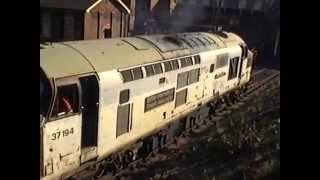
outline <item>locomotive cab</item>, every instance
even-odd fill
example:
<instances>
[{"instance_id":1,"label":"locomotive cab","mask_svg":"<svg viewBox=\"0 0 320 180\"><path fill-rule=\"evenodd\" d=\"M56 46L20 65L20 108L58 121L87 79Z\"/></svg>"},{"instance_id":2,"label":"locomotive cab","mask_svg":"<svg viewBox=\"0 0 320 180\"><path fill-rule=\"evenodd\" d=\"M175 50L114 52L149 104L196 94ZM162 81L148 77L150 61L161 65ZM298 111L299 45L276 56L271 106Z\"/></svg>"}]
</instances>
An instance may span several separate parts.
<instances>
[{"instance_id":1,"label":"locomotive cab","mask_svg":"<svg viewBox=\"0 0 320 180\"><path fill-rule=\"evenodd\" d=\"M98 116L99 100L99 89L97 77L94 75L76 76L47 80L43 73L42 80L40 77L40 115L41 151L42 176L46 176L50 179L57 175L65 173L78 167L82 164L92 159L97 157Z\"/></svg>"}]
</instances>

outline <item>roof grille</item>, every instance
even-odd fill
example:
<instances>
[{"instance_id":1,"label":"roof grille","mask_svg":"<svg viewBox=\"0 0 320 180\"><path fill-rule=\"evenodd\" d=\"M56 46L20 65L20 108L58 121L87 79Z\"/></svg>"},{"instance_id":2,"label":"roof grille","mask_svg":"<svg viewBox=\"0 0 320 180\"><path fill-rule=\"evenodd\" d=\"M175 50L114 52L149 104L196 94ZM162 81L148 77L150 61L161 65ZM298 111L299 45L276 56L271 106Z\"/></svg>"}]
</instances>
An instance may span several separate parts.
<instances>
[{"instance_id":1,"label":"roof grille","mask_svg":"<svg viewBox=\"0 0 320 180\"><path fill-rule=\"evenodd\" d=\"M182 45L183 47L183 43L181 42L182 41L177 38L178 37L171 36L167 36L163 37L163 40L176 44L176 45L181 47Z\"/></svg>"}]
</instances>

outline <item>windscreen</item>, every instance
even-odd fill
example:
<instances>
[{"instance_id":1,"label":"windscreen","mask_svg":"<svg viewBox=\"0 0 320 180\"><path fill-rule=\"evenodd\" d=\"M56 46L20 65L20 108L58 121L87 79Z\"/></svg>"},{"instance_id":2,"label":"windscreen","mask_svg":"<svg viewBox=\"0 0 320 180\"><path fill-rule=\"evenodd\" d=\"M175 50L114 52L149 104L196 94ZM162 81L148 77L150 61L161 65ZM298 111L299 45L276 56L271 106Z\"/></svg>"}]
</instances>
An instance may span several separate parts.
<instances>
[{"instance_id":1,"label":"windscreen","mask_svg":"<svg viewBox=\"0 0 320 180\"><path fill-rule=\"evenodd\" d=\"M46 117L47 114L49 109L52 91L51 90L50 84L48 80L42 71L40 69L40 115Z\"/></svg>"}]
</instances>

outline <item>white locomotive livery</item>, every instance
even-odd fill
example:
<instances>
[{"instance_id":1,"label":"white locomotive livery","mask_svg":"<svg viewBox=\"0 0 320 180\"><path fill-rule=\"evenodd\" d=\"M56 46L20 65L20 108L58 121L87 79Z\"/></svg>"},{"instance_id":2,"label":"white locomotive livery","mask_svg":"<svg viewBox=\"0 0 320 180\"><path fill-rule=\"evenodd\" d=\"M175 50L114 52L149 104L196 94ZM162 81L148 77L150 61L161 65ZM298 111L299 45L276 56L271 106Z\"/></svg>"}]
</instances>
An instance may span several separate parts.
<instances>
[{"instance_id":1,"label":"white locomotive livery","mask_svg":"<svg viewBox=\"0 0 320 180\"><path fill-rule=\"evenodd\" d=\"M85 168L101 162L111 156L125 149L130 149L130 146L144 140L170 124L181 120L181 117L191 117L193 112L201 106L231 91L241 88L249 82L252 65L252 54L248 49L244 41L235 34L227 32L217 32L213 33L188 33L169 35L140 36L127 38L68 42L40 45L40 132L41 136L40 176L42 180L66 179ZM130 151L135 157L137 152Z\"/></svg>"}]
</instances>

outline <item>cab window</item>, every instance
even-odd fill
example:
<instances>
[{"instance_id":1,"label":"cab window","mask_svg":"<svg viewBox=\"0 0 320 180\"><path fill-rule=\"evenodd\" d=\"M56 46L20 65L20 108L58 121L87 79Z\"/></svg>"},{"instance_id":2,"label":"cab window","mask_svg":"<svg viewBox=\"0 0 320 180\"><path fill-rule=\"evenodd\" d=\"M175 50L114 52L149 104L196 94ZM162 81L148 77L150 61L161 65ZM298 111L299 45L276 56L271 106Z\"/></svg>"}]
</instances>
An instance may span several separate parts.
<instances>
[{"instance_id":1,"label":"cab window","mask_svg":"<svg viewBox=\"0 0 320 180\"><path fill-rule=\"evenodd\" d=\"M50 84L48 80L45 76L43 72L40 69L40 115L43 115L41 116L46 117L48 112L49 112L50 103L52 95L52 90Z\"/></svg>"},{"instance_id":2,"label":"cab window","mask_svg":"<svg viewBox=\"0 0 320 180\"><path fill-rule=\"evenodd\" d=\"M54 118L59 118L65 116L71 115L79 112L79 97L77 84L74 84L70 85L62 86L58 87L57 94L55 101L55 104L53 109L52 116Z\"/></svg>"}]
</instances>

